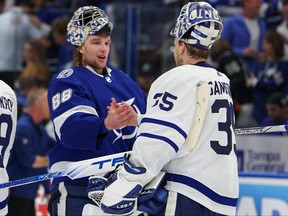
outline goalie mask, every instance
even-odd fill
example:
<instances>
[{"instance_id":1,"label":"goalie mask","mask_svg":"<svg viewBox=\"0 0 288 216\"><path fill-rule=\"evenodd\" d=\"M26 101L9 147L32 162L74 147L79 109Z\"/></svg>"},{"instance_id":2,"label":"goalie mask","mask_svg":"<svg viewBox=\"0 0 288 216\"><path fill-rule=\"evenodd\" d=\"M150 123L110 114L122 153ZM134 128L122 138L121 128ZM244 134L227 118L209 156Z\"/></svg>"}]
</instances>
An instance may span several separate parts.
<instances>
[{"instance_id":1,"label":"goalie mask","mask_svg":"<svg viewBox=\"0 0 288 216\"><path fill-rule=\"evenodd\" d=\"M178 41L182 41L188 44L191 44L201 49L205 50L210 49L212 45L216 40L220 38L223 27L221 19L217 11L209 4L205 2L190 2L183 6L181 10L175 26L170 33L173 36L177 37Z\"/></svg>"},{"instance_id":2,"label":"goalie mask","mask_svg":"<svg viewBox=\"0 0 288 216\"><path fill-rule=\"evenodd\" d=\"M113 26L105 12L97 7L93 6L83 6L85 7L80 7L74 14L67 26L67 30L68 32L67 37L67 41L71 44L77 46L81 46L89 35L94 35L98 33L103 33L110 34L113 28Z\"/></svg>"}]
</instances>

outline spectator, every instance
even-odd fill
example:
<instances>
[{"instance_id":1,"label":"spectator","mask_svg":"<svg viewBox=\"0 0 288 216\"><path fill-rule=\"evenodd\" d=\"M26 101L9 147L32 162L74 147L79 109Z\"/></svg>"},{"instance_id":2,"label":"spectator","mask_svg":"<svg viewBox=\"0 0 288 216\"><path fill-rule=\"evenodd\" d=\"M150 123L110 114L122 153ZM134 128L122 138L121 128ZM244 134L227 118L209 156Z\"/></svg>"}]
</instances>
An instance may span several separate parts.
<instances>
[{"instance_id":1,"label":"spectator","mask_svg":"<svg viewBox=\"0 0 288 216\"><path fill-rule=\"evenodd\" d=\"M139 51L139 60L138 65L139 71L136 78L136 81L140 88L144 91L147 96L151 85L156 79L160 74L161 70L161 65L158 63L162 61L162 56L152 50L147 50L143 51Z\"/></svg>"},{"instance_id":2,"label":"spectator","mask_svg":"<svg viewBox=\"0 0 288 216\"><path fill-rule=\"evenodd\" d=\"M1 25L0 32L1 37L0 44L0 79L6 82L10 86L14 89L14 82L18 77L23 67L23 51L24 43L29 39L38 39L43 38L46 32L38 28L34 25L26 14L22 12L21 8L17 7L13 7L6 11L3 11L5 4L5 0L0 0L0 10L2 13L0 15L0 21Z\"/></svg>"},{"instance_id":3,"label":"spectator","mask_svg":"<svg viewBox=\"0 0 288 216\"><path fill-rule=\"evenodd\" d=\"M47 134L42 123L44 120L48 120L50 118L47 99L47 90L40 88L28 94L27 107L22 115L18 120L14 145L11 151L11 156L8 163L7 169L10 179L11 180L15 180L36 175L47 173L48 169L47 169L49 161L47 154L48 150L54 146L55 142ZM38 189L40 183L35 183L11 188L10 191L10 196L8 204L8 215L15 216L15 215L28 216L36 216L34 200L36 196ZM44 185L46 197L49 197L50 190L49 181L40 182Z\"/></svg>"},{"instance_id":4,"label":"spectator","mask_svg":"<svg viewBox=\"0 0 288 216\"><path fill-rule=\"evenodd\" d=\"M269 96L266 102L266 108L268 115L261 123L261 126L278 125L287 124L287 119L285 114L285 110L287 103L287 102L284 96L281 92L275 92Z\"/></svg>"},{"instance_id":5,"label":"spectator","mask_svg":"<svg viewBox=\"0 0 288 216\"><path fill-rule=\"evenodd\" d=\"M51 26L52 30L52 35L54 39L55 43L59 45L58 60L57 71L59 71L69 67L72 66L73 48L67 41L67 26L70 20L63 17L60 18L58 18L53 21Z\"/></svg>"},{"instance_id":6,"label":"spectator","mask_svg":"<svg viewBox=\"0 0 288 216\"><path fill-rule=\"evenodd\" d=\"M34 12L34 4L29 0L23 0L18 4L20 5L22 10L29 18L32 23L39 28L42 29L43 32L45 32L45 36L47 36L50 32L51 28L50 25L40 20L40 18L35 15ZM45 42L43 39L43 44L45 44Z\"/></svg>"},{"instance_id":7,"label":"spectator","mask_svg":"<svg viewBox=\"0 0 288 216\"><path fill-rule=\"evenodd\" d=\"M217 70L227 75L230 80L231 91L233 100L235 114L236 120L235 122L237 127L249 127L257 125L251 118L252 114L253 100L253 95L252 88L246 86L246 82L249 76L249 72L246 65L240 57L234 53L227 41L221 38L213 44L213 45L210 51L210 56L213 62L216 63Z\"/></svg>"},{"instance_id":8,"label":"spectator","mask_svg":"<svg viewBox=\"0 0 288 216\"><path fill-rule=\"evenodd\" d=\"M18 117L20 117L22 113L24 108L27 104L27 96L30 92L35 90L36 88L43 87L47 88L49 84L51 76L48 65L45 58L45 50L40 41L36 40L28 40L24 45L24 54L23 52L25 63L25 67L21 73L18 81L15 87L18 92L17 96L18 108Z\"/></svg>"},{"instance_id":9,"label":"spectator","mask_svg":"<svg viewBox=\"0 0 288 216\"><path fill-rule=\"evenodd\" d=\"M51 5L50 5L48 0L34 0L34 6L35 6L34 10L35 14L39 17L41 21L46 23L49 25L51 25L53 21L57 18L61 17L62 15L61 11Z\"/></svg>"},{"instance_id":10,"label":"spectator","mask_svg":"<svg viewBox=\"0 0 288 216\"><path fill-rule=\"evenodd\" d=\"M63 13L55 7L50 4L48 0L33 0L34 4L34 12L37 17L43 22L51 26L52 22L56 19L63 16ZM45 39L45 46L47 50L47 56L48 64L50 65L50 69L52 73L56 72L56 70L58 62L58 57L59 47L55 42L51 33L50 31L50 33Z\"/></svg>"},{"instance_id":11,"label":"spectator","mask_svg":"<svg viewBox=\"0 0 288 216\"><path fill-rule=\"evenodd\" d=\"M269 31L265 36L263 46L265 56L263 64L262 63L260 67L259 72L254 75L251 75L247 82L248 86L253 86L253 99L254 97L253 106L253 117L259 125L267 115L265 104L268 97L273 93L278 91L283 92L284 90L284 82L288 72L288 61L284 59L284 40L283 36L275 31Z\"/></svg>"},{"instance_id":12,"label":"spectator","mask_svg":"<svg viewBox=\"0 0 288 216\"><path fill-rule=\"evenodd\" d=\"M262 2L260 11L261 17L263 17L265 21L267 29L270 30L275 30L276 27L282 22L283 18L282 13L281 15L282 0L263 0Z\"/></svg>"},{"instance_id":13,"label":"spectator","mask_svg":"<svg viewBox=\"0 0 288 216\"><path fill-rule=\"evenodd\" d=\"M221 0L207 0L207 2L211 4L211 6L215 8L219 13L221 17L223 20L227 17L232 15L237 14L241 12L241 0L225 1Z\"/></svg>"},{"instance_id":14,"label":"spectator","mask_svg":"<svg viewBox=\"0 0 288 216\"><path fill-rule=\"evenodd\" d=\"M257 68L259 64L259 60L258 59L261 53L262 49L263 40L266 30L266 26L264 20L259 16L259 12L261 4L261 0L241 0L242 9L242 13L234 16L228 17L224 22L224 28L222 34L222 38L226 39L236 54L243 58L244 62L247 64L249 71L254 72Z\"/></svg>"},{"instance_id":15,"label":"spectator","mask_svg":"<svg viewBox=\"0 0 288 216\"><path fill-rule=\"evenodd\" d=\"M286 116L287 101L284 96L281 92L277 92L270 95L266 102L266 108L268 115L261 123L261 126L268 126L283 125L287 125L288 123L287 114ZM277 132L279 133L273 133L274 135L287 135L287 131L283 134L282 132Z\"/></svg>"},{"instance_id":16,"label":"spectator","mask_svg":"<svg viewBox=\"0 0 288 216\"><path fill-rule=\"evenodd\" d=\"M51 74L49 68L49 66L46 61L46 51L44 47L42 45L40 41L36 40L28 40L24 45L24 53L23 53L25 61L25 67L21 74L19 78L20 89L21 93L28 93L29 91L33 86L38 87L48 87L51 78Z\"/></svg>"},{"instance_id":17,"label":"spectator","mask_svg":"<svg viewBox=\"0 0 288 216\"><path fill-rule=\"evenodd\" d=\"M288 59L288 28L288 0L283 0L282 3L282 10L283 20L281 24L276 28L276 31L281 34L285 37L285 58Z\"/></svg>"}]
</instances>

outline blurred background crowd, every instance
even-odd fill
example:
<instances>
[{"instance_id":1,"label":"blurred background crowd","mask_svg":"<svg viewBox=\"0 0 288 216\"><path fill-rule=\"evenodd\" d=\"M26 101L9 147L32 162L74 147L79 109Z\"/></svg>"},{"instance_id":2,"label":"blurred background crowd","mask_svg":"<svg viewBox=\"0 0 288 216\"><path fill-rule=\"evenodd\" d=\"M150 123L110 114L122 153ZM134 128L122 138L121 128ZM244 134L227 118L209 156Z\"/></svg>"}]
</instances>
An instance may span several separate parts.
<instances>
[{"instance_id":1,"label":"blurred background crowd","mask_svg":"<svg viewBox=\"0 0 288 216\"><path fill-rule=\"evenodd\" d=\"M73 50L66 41L67 25L73 13L78 7L86 5L95 5L105 10L114 25L109 63L120 68L134 79L147 94L151 84L157 77L174 66L173 51L173 39L170 35L170 31L182 5L188 1L182 0L120 0L60 0L0 0L0 78L7 83L18 93L19 117L27 102L27 95L36 88L42 87L47 88L51 78L54 74L70 66L73 54ZM236 127L244 127L286 124L288 119L287 103L288 83L288 0L209 0L208 2L218 10L224 23L224 29L222 33L222 39L216 42L211 51L209 61L220 71L226 74L231 79L231 87L236 115Z\"/></svg>"},{"instance_id":2,"label":"blurred background crowd","mask_svg":"<svg viewBox=\"0 0 288 216\"><path fill-rule=\"evenodd\" d=\"M15 142L7 169L12 180L47 172L48 161L47 152L55 143L52 125L50 120L47 100L45 96L52 76L62 70L71 66L73 54L73 48L66 42L67 25L72 15L80 6L89 5L97 6L106 11L114 26L111 37L112 41L109 63L121 69L135 80L145 93L148 93L151 84L159 76L175 66L173 54L173 38L169 33L181 8L188 0L56 0L0 0L0 78L14 89L17 95L18 109L18 124ZM236 128L287 124L288 118L288 0L207 0L210 4L218 10L223 21L224 27L222 38L215 43L210 52L209 63L229 77L231 82L231 89L236 117ZM11 190L9 205L9 212L22 204L27 208L27 201L33 211L38 185L32 184L26 188ZM49 197L49 188L45 182L45 194Z\"/></svg>"}]
</instances>

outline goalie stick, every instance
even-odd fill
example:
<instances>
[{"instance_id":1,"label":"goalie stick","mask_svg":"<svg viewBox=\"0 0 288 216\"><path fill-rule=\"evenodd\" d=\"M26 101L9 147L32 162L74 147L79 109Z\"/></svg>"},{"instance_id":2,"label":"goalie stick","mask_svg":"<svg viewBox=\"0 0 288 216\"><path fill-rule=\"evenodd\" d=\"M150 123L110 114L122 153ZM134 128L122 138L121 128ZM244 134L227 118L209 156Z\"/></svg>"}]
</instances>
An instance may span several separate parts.
<instances>
[{"instance_id":1,"label":"goalie stick","mask_svg":"<svg viewBox=\"0 0 288 216\"><path fill-rule=\"evenodd\" d=\"M5 188L9 188L23 185L38 182L55 178L67 176L71 179L76 179L93 175L105 174L106 173L113 170L117 165L123 162L123 158L125 154L131 153L131 151L126 151L128 152L124 152L86 160L76 162L72 162L63 170L55 172L52 172L40 175L14 180L4 183L0 183L0 189ZM278 125L276 126L257 127L245 128L241 128L235 129L236 135L241 135L254 134L274 132L288 132L288 125ZM197 142L198 138L199 137L195 138L193 142L192 140L189 147L187 142L185 145L187 149L193 150ZM189 134L190 140L192 139L192 129ZM199 136L199 131L200 133L199 127L195 136ZM200 126L202 127L203 122Z\"/></svg>"},{"instance_id":2,"label":"goalie stick","mask_svg":"<svg viewBox=\"0 0 288 216\"><path fill-rule=\"evenodd\" d=\"M123 152L96 158L89 159L76 162L72 162L67 165L65 169L60 171L29 177L11 181L4 183L0 184L0 189L5 188L9 188L23 185L33 183L50 179L54 178L67 176L71 179L76 179L93 175L97 175L104 174L108 172L113 170L118 164L122 164L125 154L131 153L131 151L126 151L128 152Z\"/></svg>"},{"instance_id":3,"label":"goalie stick","mask_svg":"<svg viewBox=\"0 0 288 216\"><path fill-rule=\"evenodd\" d=\"M245 128L241 128L235 129L235 134L238 135L256 134L262 133L279 132L288 132L288 125L277 125L275 126L271 126L257 127Z\"/></svg>"}]
</instances>

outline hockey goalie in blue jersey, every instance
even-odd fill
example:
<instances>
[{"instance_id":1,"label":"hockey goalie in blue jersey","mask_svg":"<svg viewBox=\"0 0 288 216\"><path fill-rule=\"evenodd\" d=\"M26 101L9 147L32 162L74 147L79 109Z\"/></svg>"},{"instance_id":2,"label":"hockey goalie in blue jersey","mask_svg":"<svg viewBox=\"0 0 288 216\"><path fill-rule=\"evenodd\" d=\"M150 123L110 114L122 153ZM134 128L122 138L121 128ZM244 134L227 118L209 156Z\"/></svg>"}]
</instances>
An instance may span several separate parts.
<instances>
[{"instance_id":1,"label":"hockey goalie in blue jersey","mask_svg":"<svg viewBox=\"0 0 288 216\"><path fill-rule=\"evenodd\" d=\"M108 177L107 183L102 200L98 202L105 213L120 215L128 215L137 209L159 216L170 215L182 216L193 215L197 216L204 215L235 215L239 191L234 123L233 103L230 90L230 82L226 75L218 71L206 63L209 50L215 41L220 37L223 27L221 19L217 11L206 2L191 2L183 6L175 26L170 33L174 38L174 57L177 66L159 77L151 86L147 100L147 109L141 120L136 141L133 147L130 157L125 158L123 165L118 171ZM167 182L165 188L168 192L167 203L158 201L164 193L158 194L157 189L147 190L147 184L163 171L166 173L165 178ZM104 187L98 187L94 191L96 195ZM97 182L97 177L93 177L94 182ZM90 181L90 186L94 183ZM152 196L148 197L149 192Z\"/></svg>"},{"instance_id":2,"label":"hockey goalie in blue jersey","mask_svg":"<svg viewBox=\"0 0 288 216\"><path fill-rule=\"evenodd\" d=\"M78 9L74 14L68 26L68 42L74 46L75 50L73 62L73 66L62 71L55 75L50 84L48 94L49 107L54 126L55 134L57 141L57 145L49 152L50 168L52 172L63 170L68 163L131 150L133 144L137 133L137 113L145 113L146 103L146 98L143 92L130 77L123 72L113 67L108 67L107 64L111 41L110 34L112 30L112 24L103 10L93 6L86 6ZM53 188L49 205L49 211L51 215L96 215L103 214L87 196L87 189L88 178L73 180L73 181L65 177L54 179L52 183ZM125 101L126 108L119 105ZM108 113L107 105L110 108Z\"/></svg>"}]
</instances>

